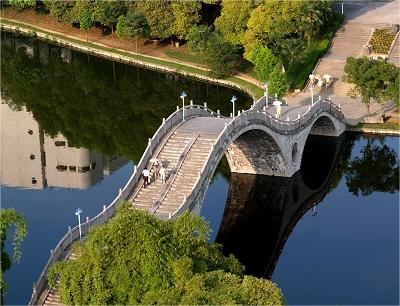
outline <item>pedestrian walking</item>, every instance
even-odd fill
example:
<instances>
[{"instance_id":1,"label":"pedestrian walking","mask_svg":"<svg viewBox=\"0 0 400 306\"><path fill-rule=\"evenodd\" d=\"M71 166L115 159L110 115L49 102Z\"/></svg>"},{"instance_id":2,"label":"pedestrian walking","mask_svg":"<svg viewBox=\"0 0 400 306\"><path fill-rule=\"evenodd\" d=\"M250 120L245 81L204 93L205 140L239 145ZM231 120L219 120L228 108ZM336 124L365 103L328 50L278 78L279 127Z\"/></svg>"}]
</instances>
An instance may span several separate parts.
<instances>
[{"instance_id":1,"label":"pedestrian walking","mask_svg":"<svg viewBox=\"0 0 400 306\"><path fill-rule=\"evenodd\" d=\"M164 166L162 164L161 167L159 171L161 182L163 184L165 183L166 179L166 170Z\"/></svg>"},{"instance_id":2,"label":"pedestrian walking","mask_svg":"<svg viewBox=\"0 0 400 306\"><path fill-rule=\"evenodd\" d=\"M161 161L158 159L156 159L154 163L154 167L155 171L154 173L155 179L159 177L160 173L159 174L162 165Z\"/></svg>"},{"instance_id":3,"label":"pedestrian walking","mask_svg":"<svg viewBox=\"0 0 400 306\"><path fill-rule=\"evenodd\" d=\"M146 168L144 168L143 172L142 172L144 184L144 188L146 188L150 183L150 171Z\"/></svg>"}]
</instances>

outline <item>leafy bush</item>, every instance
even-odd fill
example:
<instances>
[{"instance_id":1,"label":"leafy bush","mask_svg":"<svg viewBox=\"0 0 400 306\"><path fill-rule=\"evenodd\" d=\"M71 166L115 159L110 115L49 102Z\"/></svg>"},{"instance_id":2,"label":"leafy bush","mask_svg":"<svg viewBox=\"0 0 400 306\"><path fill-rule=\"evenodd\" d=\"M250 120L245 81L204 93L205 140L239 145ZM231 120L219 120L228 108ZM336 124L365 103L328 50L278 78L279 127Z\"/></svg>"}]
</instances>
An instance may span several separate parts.
<instances>
[{"instance_id":1,"label":"leafy bush","mask_svg":"<svg viewBox=\"0 0 400 306\"><path fill-rule=\"evenodd\" d=\"M372 45L374 54L375 53L384 54L388 54L390 48L392 43L395 36L395 35L389 32L388 29L375 29L371 38L369 42L370 45Z\"/></svg>"},{"instance_id":2,"label":"leafy bush","mask_svg":"<svg viewBox=\"0 0 400 306\"><path fill-rule=\"evenodd\" d=\"M231 255L227 257L222 254L220 245L208 243L209 227L201 217L186 213L172 221L161 221L145 212L132 210L130 204L124 203L118 210L116 216L107 223L92 230L84 241L73 245L73 252L77 255L75 260L60 262L53 266L49 275L49 282L54 284L54 277L57 272L60 276L59 291L62 303L71 304L250 304L254 303L265 304L283 304L284 300L280 290L269 280L243 277L243 266Z\"/></svg>"}]
</instances>

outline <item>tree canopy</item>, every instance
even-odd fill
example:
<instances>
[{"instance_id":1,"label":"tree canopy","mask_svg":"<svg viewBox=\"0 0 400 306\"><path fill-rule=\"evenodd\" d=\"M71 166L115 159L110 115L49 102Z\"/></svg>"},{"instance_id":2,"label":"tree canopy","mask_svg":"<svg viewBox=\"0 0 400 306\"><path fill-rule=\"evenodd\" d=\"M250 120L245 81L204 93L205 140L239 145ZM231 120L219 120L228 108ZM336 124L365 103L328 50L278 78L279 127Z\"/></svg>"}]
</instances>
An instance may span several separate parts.
<instances>
[{"instance_id":1,"label":"tree canopy","mask_svg":"<svg viewBox=\"0 0 400 306\"><path fill-rule=\"evenodd\" d=\"M243 266L232 256L223 256L220 245L208 243L209 226L201 217L186 213L174 220L160 221L154 216L140 211L132 210L130 203L124 203L118 210L115 216L106 224L98 227L91 231L85 240L74 245L73 250L77 259L56 263L49 274L49 281L54 283L55 272L60 274L59 290L62 303L71 304L255 304L284 304L284 299L279 289L271 281L243 275Z\"/></svg>"},{"instance_id":2,"label":"tree canopy","mask_svg":"<svg viewBox=\"0 0 400 306\"><path fill-rule=\"evenodd\" d=\"M13 6L17 8L22 9L28 8L36 5L36 0L5 0L5 3L9 5Z\"/></svg>"},{"instance_id":3,"label":"tree canopy","mask_svg":"<svg viewBox=\"0 0 400 306\"><path fill-rule=\"evenodd\" d=\"M215 25L216 31L220 33L226 40L233 44L238 45L241 43L242 36L243 36L247 28L247 24L250 14L255 7L254 1L240 1L222 0L222 7L221 14L215 21Z\"/></svg>"},{"instance_id":4,"label":"tree canopy","mask_svg":"<svg viewBox=\"0 0 400 306\"><path fill-rule=\"evenodd\" d=\"M13 239L12 243L13 247L13 258L15 262L19 262L22 256L21 247L22 242L27 234L27 225L26 221L23 216L18 213L15 209L0 209L0 216L1 224L0 222L1 264L0 291L1 293L1 301L2 303L3 294L7 291L7 287L6 283L4 279L4 272L11 268L11 262L10 258L8 254L5 250L5 246L8 230L13 226L15 226L15 230L13 235Z\"/></svg>"},{"instance_id":5,"label":"tree canopy","mask_svg":"<svg viewBox=\"0 0 400 306\"><path fill-rule=\"evenodd\" d=\"M354 84L354 88L349 91L348 95L354 98L361 95L362 102L366 104L368 114L370 105L372 99L380 103L386 101L390 100L398 103L399 99L398 84L400 69L393 64L381 59L376 60L365 57L357 58L350 57L346 60L344 80L350 83Z\"/></svg>"},{"instance_id":6,"label":"tree canopy","mask_svg":"<svg viewBox=\"0 0 400 306\"><path fill-rule=\"evenodd\" d=\"M249 56L249 60L254 64L258 77L262 81L269 81L272 72L276 66L280 64L280 60L278 57L274 56L272 52L268 48L259 44L253 48L251 53Z\"/></svg>"}]
</instances>

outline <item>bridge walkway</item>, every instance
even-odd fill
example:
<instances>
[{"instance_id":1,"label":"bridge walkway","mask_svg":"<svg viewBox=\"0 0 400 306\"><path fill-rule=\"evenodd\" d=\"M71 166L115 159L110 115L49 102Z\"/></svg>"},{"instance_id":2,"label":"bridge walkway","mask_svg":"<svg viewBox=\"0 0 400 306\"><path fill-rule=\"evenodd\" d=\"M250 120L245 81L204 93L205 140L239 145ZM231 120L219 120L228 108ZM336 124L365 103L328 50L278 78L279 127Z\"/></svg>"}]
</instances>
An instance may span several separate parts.
<instances>
[{"instance_id":1,"label":"bridge walkway","mask_svg":"<svg viewBox=\"0 0 400 306\"><path fill-rule=\"evenodd\" d=\"M142 182L129 199L133 204L135 208L152 212L162 217L168 218L180 207L192 190L208 159L208 155L212 152L213 146L224 127L231 120L226 118L206 117L197 117L188 120L182 124L173 132L165 143L160 145L155 152L151 160L152 162L155 158L159 159L167 170L167 179L165 184L162 184L160 179L155 177L153 164L151 161L147 166L152 175L151 184L145 188Z\"/></svg>"}]
</instances>

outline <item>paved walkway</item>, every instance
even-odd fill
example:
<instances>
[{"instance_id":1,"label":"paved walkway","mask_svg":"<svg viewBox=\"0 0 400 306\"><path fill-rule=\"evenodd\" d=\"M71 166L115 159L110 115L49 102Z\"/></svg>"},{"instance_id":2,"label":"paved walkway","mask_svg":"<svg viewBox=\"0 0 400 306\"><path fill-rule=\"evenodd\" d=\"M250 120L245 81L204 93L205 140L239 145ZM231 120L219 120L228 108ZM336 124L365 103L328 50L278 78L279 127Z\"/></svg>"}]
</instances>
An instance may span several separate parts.
<instances>
[{"instance_id":1,"label":"paved walkway","mask_svg":"<svg viewBox=\"0 0 400 306\"><path fill-rule=\"evenodd\" d=\"M362 120L367 114L367 107L361 102L361 98L353 99L346 95L351 85L341 81L346 58L350 56L361 56L361 46L366 44L371 32L375 27L384 26L388 24L400 24L400 0L396 0L388 2L373 2L367 3L364 1L345 1L344 6L344 11L346 15L345 32L336 34L338 35L330 51L321 60L315 74L331 74L334 78L334 83L329 90L322 89L319 93L317 89L314 89L315 100L317 100L319 95L323 98L330 98L333 103L340 104L348 124L356 124ZM309 90L296 94L289 94L284 98L291 106L311 104L311 92ZM370 112L372 115L390 111L394 108L390 104L382 105L375 103L371 103ZM400 48L394 48L392 52L391 57L395 59L399 58ZM400 65L398 61L396 64Z\"/></svg>"}]
</instances>

